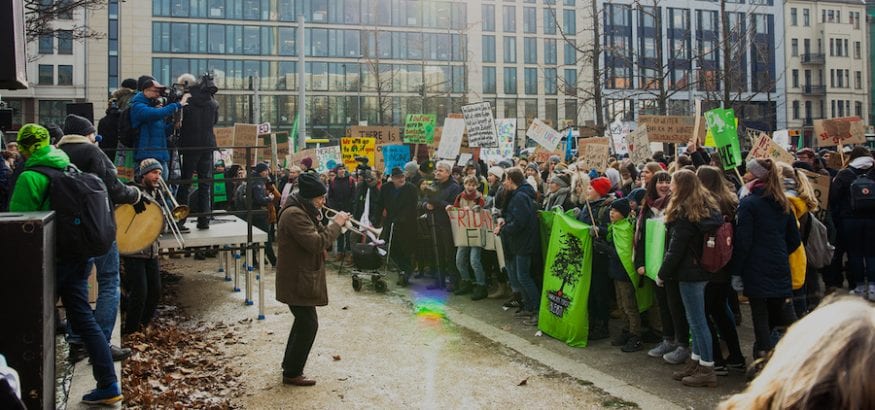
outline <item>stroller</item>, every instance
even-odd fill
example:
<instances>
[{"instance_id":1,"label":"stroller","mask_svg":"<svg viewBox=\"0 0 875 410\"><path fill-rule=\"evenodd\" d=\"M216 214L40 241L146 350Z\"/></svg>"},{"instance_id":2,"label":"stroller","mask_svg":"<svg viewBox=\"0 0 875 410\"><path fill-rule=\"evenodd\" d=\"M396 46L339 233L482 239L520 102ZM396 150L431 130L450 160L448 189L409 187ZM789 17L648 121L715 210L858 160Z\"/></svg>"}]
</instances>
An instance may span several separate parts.
<instances>
[{"instance_id":1,"label":"stroller","mask_svg":"<svg viewBox=\"0 0 875 410\"><path fill-rule=\"evenodd\" d=\"M388 260L391 245L388 251L382 248L391 243L392 232L390 232L390 237L388 242L382 243L354 243L351 248L353 261L352 278L352 286L355 291L361 291L366 276L370 276L373 285L376 292L383 293L389 289L385 278L386 274L380 270L383 266L383 253Z\"/></svg>"}]
</instances>

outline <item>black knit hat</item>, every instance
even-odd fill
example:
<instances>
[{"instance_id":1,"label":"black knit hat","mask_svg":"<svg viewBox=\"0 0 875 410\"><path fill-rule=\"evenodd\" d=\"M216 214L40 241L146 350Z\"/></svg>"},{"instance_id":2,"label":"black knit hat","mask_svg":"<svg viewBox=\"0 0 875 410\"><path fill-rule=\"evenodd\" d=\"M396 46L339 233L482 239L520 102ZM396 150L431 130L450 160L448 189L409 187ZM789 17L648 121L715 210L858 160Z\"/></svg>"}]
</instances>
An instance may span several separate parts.
<instances>
[{"instance_id":1,"label":"black knit hat","mask_svg":"<svg viewBox=\"0 0 875 410\"><path fill-rule=\"evenodd\" d=\"M316 173L303 173L298 177L299 191L300 196L305 199L313 199L325 195L327 191L326 188L319 179Z\"/></svg>"},{"instance_id":2,"label":"black knit hat","mask_svg":"<svg viewBox=\"0 0 875 410\"><path fill-rule=\"evenodd\" d=\"M73 114L69 114L65 119L63 130L65 135L69 135L73 134L77 135L86 136L96 132L96 130L92 123L86 118Z\"/></svg>"},{"instance_id":3,"label":"black knit hat","mask_svg":"<svg viewBox=\"0 0 875 410\"><path fill-rule=\"evenodd\" d=\"M628 216L631 211L631 207L629 201L624 198L613 201L611 204L610 208L619 211L624 217Z\"/></svg>"}]
</instances>

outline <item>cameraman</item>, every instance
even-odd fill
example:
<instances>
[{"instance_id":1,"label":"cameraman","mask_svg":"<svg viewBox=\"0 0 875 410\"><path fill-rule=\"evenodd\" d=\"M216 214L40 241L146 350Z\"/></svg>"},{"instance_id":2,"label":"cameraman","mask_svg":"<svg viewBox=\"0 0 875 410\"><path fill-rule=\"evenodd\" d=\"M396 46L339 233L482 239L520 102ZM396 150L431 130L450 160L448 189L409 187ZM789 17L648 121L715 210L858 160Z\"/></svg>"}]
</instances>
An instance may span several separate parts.
<instances>
[{"instance_id":1,"label":"cameraman","mask_svg":"<svg viewBox=\"0 0 875 410\"><path fill-rule=\"evenodd\" d=\"M177 196L182 202L188 205L189 198L190 180L196 170L198 177L198 185L197 194L193 208L198 213L209 213L211 209L211 185L207 180L212 177L213 154L216 148L216 142L213 128L218 118L218 103L213 96L218 91L211 75L205 74L199 83L192 74L182 74L176 82L183 87L187 95L191 94L190 103L183 108L179 145L181 149L181 177L185 182L180 184ZM197 229L209 229L209 216L198 216L197 221ZM179 224L185 224L184 220Z\"/></svg>"},{"instance_id":2,"label":"cameraman","mask_svg":"<svg viewBox=\"0 0 875 410\"><path fill-rule=\"evenodd\" d=\"M164 106L162 97L165 92L166 87L157 82L153 77L145 75L140 77L137 82L139 92L130 100L130 110L131 126L139 130L139 137L134 158L138 163L147 158L154 158L162 164L162 175L169 175L167 166L170 156L167 147L167 138L173 130L173 124L164 120L188 104L189 94L183 95L179 102L170 103Z\"/></svg>"}]
</instances>

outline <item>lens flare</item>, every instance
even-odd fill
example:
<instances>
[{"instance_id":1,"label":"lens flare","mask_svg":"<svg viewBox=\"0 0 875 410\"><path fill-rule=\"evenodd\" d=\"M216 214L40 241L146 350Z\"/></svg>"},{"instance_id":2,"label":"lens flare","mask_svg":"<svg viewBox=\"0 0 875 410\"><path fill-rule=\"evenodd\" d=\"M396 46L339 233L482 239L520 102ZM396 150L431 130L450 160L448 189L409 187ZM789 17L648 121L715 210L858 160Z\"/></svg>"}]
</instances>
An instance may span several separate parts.
<instances>
[{"instance_id":1,"label":"lens flare","mask_svg":"<svg viewBox=\"0 0 875 410\"><path fill-rule=\"evenodd\" d=\"M446 292L422 290L414 295L414 307L415 315L424 322L438 325L442 324L446 316L445 312L447 295Z\"/></svg>"}]
</instances>

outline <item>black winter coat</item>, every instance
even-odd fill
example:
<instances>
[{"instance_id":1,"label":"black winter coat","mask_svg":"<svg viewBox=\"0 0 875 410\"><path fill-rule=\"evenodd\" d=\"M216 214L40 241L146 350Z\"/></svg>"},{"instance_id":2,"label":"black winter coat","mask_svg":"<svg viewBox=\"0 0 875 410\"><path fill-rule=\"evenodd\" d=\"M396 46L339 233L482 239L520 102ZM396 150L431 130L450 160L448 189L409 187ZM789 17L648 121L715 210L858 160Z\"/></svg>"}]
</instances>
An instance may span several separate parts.
<instances>
[{"instance_id":1,"label":"black winter coat","mask_svg":"<svg viewBox=\"0 0 875 410\"><path fill-rule=\"evenodd\" d=\"M610 206L614 200L613 196L607 196L598 200L586 202L583 202L583 208L578 214L577 218L578 220L591 226L596 226L599 231L599 237L603 237L607 235L610 222ZM594 247L594 254L606 256L608 255L604 248ZM591 215L595 218L595 221L592 220Z\"/></svg>"},{"instance_id":2,"label":"black winter coat","mask_svg":"<svg viewBox=\"0 0 875 410\"><path fill-rule=\"evenodd\" d=\"M215 148L216 144L214 132L213 128L217 121L218 117L218 102L206 91L197 86L190 88L191 97L189 100L189 104L183 107L183 118L180 133L181 137L179 143L179 147L200 147Z\"/></svg>"},{"instance_id":3,"label":"black winter coat","mask_svg":"<svg viewBox=\"0 0 875 410\"><path fill-rule=\"evenodd\" d=\"M327 198L328 207L340 211L351 212L353 199L355 191L355 184L350 176L348 175L342 178L336 177L329 183Z\"/></svg>"},{"instance_id":4,"label":"black winter coat","mask_svg":"<svg viewBox=\"0 0 875 410\"><path fill-rule=\"evenodd\" d=\"M420 205L424 208L426 203L430 203L434 206L435 224L439 229L450 229L449 222L449 218L445 208L449 205L453 205L458 194L462 192L463 188L450 177L442 184L434 181L432 187L436 190Z\"/></svg>"},{"instance_id":5,"label":"black winter coat","mask_svg":"<svg viewBox=\"0 0 875 410\"><path fill-rule=\"evenodd\" d=\"M417 233L417 211L418 189L410 183L406 183L400 189L395 187L390 181L381 186L379 198L380 210L386 210L381 224L386 230L387 239L389 230L394 222L394 230L393 239L405 241L415 241Z\"/></svg>"},{"instance_id":6,"label":"black winter coat","mask_svg":"<svg viewBox=\"0 0 875 410\"><path fill-rule=\"evenodd\" d=\"M379 190L377 186L370 186L365 182L359 182L356 187L352 207L352 217L360 221L364 219L365 204L369 190L370 192L370 199L368 213L368 220L372 225L376 223L380 220L379 213L380 209L379 196Z\"/></svg>"},{"instance_id":7,"label":"black winter coat","mask_svg":"<svg viewBox=\"0 0 875 410\"><path fill-rule=\"evenodd\" d=\"M665 280L684 281L686 282L709 281L712 275L701 267L699 262L704 242L704 233L715 231L724 221L719 211L714 210L711 216L696 223L689 220L685 217L666 224L668 245L667 245L663 263L658 274L659 279Z\"/></svg>"},{"instance_id":8,"label":"black winter coat","mask_svg":"<svg viewBox=\"0 0 875 410\"><path fill-rule=\"evenodd\" d=\"M858 257L875 256L875 213L858 213L852 212L850 186L860 175L867 174L870 178L875 179L875 167L867 169L848 168L840 170L831 183L829 197L829 205L831 214L835 222L837 231L836 238L838 247L846 250L850 256Z\"/></svg>"},{"instance_id":9,"label":"black winter coat","mask_svg":"<svg viewBox=\"0 0 875 410\"><path fill-rule=\"evenodd\" d=\"M754 188L749 195L741 199L736 216L736 224L734 236L734 245L731 272L743 278L744 294L749 297L766 298L790 297L792 293L789 253L796 249L800 244L801 240L795 217L792 211L786 212L775 201L763 197L763 188Z\"/></svg>"},{"instance_id":10,"label":"black winter coat","mask_svg":"<svg viewBox=\"0 0 875 410\"><path fill-rule=\"evenodd\" d=\"M513 255L525 255L538 254L540 250L539 221L537 215L537 208L535 204L536 193L533 187L527 183L524 184L508 194L508 200L506 208L502 213L505 223L500 232L503 247L506 253Z\"/></svg>"},{"instance_id":11,"label":"black winter coat","mask_svg":"<svg viewBox=\"0 0 875 410\"><path fill-rule=\"evenodd\" d=\"M136 187L123 184L118 178L116 167L99 147L90 142L88 138L77 135L66 135L59 141L58 148L65 152L76 167L81 171L91 173L99 177L106 186L109 197L114 204L132 204L138 201L140 197L140 192Z\"/></svg>"},{"instance_id":12,"label":"black winter coat","mask_svg":"<svg viewBox=\"0 0 875 410\"><path fill-rule=\"evenodd\" d=\"M259 176L255 176L248 184L247 195L251 204L251 210L264 209L270 201L266 187L266 178Z\"/></svg>"}]
</instances>

